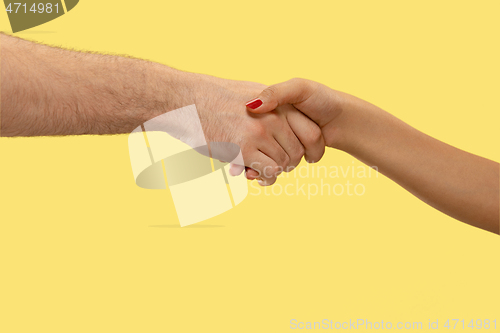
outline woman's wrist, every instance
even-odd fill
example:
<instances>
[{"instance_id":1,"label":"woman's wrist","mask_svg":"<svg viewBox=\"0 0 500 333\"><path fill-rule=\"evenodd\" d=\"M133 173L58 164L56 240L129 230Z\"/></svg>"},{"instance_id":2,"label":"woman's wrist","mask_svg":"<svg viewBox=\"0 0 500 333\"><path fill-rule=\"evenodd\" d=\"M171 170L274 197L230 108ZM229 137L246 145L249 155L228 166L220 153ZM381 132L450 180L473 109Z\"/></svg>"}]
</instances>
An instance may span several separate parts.
<instances>
[{"instance_id":1,"label":"woman's wrist","mask_svg":"<svg viewBox=\"0 0 500 333\"><path fill-rule=\"evenodd\" d=\"M329 124L324 129L324 134L327 145L333 148L338 149L355 156L363 153L370 141L377 138L373 135L378 127L383 126L383 117L384 111L370 103L348 94L340 92L336 92L335 103L338 110L338 116Z\"/></svg>"},{"instance_id":2,"label":"woman's wrist","mask_svg":"<svg viewBox=\"0 0 500 333\"><path fill-rule=\"evenodd\" d=\"M355 137L353 137L351 132L356 120L354 115L356 111L352 104L353 104L348 95L339 91L329 89L328 94L331 95L327 97L328 111L324 116L324 118L333 117L330 119L320 120L327 123L322 124L322 130L326 146L332 148L347 152Z\"/></svg>"}]
</instances>

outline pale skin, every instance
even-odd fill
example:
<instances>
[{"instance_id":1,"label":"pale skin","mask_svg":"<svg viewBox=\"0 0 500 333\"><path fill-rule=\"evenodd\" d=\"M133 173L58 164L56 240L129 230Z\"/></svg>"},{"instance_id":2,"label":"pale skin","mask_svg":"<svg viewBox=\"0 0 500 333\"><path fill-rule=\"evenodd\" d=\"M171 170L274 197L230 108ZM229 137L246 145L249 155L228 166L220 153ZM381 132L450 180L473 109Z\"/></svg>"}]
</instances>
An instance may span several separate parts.
<instances>
[{"instance_id":1,"label":"pale skin","mask_svg":"<svg viewBox=\"0 0 500 333\"><path fill-rule=\"evenodd\" d=\"M1 136L33 136L129 133L146 121L167 112L192 104L196 105L207 142L229 142L237 144L241 149L245 164L258 163L257 171L262 172L261 183L267 185L274 183L279 172L296 166L304 154L308 159L318 161L324 153L324 142L319 127L307 117L289 105L279 108L268 114L260 115L248 112L245 107L245 101L261 92L266 86L258 83L227 80L206 75L184 72L156 63L133 58L71 51L38 44L0 33L1 71ZM269 172L263 173L264 167Z\"/></svg>"},{"instance_id":2,"label":"pale skin","mask_svg":"<svg viewBox=\"0 0 500 333\"><path fill-rule=\"evenodd\" d=\"M250 111L260 114L268 112L281 105L290 104L308 116L320 126L327 146L344 151L370 166L376 165L379 171L431 206L456 219L485 230L500 234L499 219L500 213L499 182L500 166L497 162L463 151L424 134L376 106L348 94L333 90L319 83L303 79L294 79L268 87L257 97L263 104ZM257 171L249 170L246 177L252 178L257 175Z\"/></svg>"}]
</instances>

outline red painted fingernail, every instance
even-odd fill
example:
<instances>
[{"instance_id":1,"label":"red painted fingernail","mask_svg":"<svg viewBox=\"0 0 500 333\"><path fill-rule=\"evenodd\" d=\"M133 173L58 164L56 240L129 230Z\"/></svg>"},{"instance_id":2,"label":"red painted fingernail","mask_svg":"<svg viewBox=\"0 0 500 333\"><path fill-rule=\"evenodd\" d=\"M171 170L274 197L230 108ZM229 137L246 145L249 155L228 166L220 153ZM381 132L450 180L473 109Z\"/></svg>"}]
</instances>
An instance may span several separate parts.
<instances>
[{"instance_id":1,"label":"red painted fingernail","mask_svg":"<svg viewBox=\"0 0 500 333\"><path fill-rule=\"evenodd\" d=\"M262 99L261 101L258 97L257 99L252 100L247 103L246 102L246 106L252 109L255 109L259 107L263 104Z\"/></svg>"}]
</instances>

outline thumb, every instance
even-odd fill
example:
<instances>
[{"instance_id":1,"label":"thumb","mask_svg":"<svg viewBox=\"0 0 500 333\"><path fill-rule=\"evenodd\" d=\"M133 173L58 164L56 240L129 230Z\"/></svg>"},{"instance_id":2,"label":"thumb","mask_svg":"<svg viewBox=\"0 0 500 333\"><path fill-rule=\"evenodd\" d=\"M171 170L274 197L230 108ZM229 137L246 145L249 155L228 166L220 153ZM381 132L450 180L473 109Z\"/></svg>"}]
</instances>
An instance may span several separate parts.
<instances>
[{"instance_id":1,"label":"thumb","mask_svg":"<svg viewBox=\"0 0 500 333\"><path fill-rule=\"evenodd\" d=\"M246 103L247 108L254 113L263 113L271 111L284 104L298 104L303 102L311 96L315 90L315 86L316 82L304 79L296 78L270 86L261 92L261 94L256 98Z\"/></svg>"}]
</instances>

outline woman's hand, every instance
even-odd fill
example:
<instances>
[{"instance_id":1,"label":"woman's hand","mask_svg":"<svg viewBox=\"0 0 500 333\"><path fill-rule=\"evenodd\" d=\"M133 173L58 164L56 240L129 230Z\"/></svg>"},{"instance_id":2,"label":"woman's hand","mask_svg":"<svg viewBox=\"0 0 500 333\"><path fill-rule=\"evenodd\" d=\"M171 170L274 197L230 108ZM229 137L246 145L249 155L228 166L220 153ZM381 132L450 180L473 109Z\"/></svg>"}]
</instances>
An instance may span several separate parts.
<instances>
[{"instance_id":1,"label":"woman's hand","mask_svg":"<svg viewBox=\"0 0 500 333\"><path fill-rule=\"evenodd\" d=\"M339 137L337 131L336 121L341 115L343 111L341 105L344 94L333 90L326 86L310 80L296 78L285 82L270 86L263 90L256 99L250 101L246 103L248 110L259 115L275 109L283 105L291 104L295 108L306 115L316 123L321 129L327 146L336 148ZM305 155L306 161L317 161L316 157Z\"/></svg>"},{"instance_id":2,"label":"woman's hand","mask_svg":"<svg viewBox=\"0 0 500 333\"><path fill-rule=\"evenodd\" d=\"M333 90L321 84L312 81L299 79L292 80L268 87L260 94L258 98L247 103L248 110L260 114L270 111L281 105L290 104L305 114L320 126L327 146L343 150L379 171L431 206L457 219L472 225L499 234L499 181L500 169L498 163L466 152L446 144L419 131L374 105L353 96Z\"/></svg>"}]
</instances>

